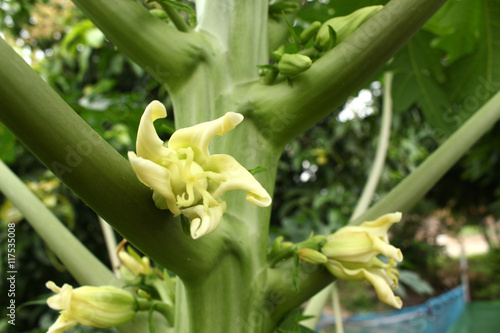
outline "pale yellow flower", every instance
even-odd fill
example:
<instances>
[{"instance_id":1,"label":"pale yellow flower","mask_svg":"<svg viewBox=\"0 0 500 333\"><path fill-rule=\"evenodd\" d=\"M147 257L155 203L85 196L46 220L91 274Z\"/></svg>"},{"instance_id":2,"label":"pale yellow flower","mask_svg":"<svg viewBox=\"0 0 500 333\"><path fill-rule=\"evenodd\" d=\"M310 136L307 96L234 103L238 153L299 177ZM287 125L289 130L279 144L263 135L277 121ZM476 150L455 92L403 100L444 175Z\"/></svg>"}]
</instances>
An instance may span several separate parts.
<instances>
[{"instance_id":1,"label":"pale yellow flower","mask_svg":"<svg viewBox=\"0 0 500 333\"><path fill-rule=\"evenodd\" d=\"M190 127L177 130L171 137L166 147L155 131L153 123L156 119L167 117L165 108L159 101L153 101L146 109L140 122L136 146L137 155L133 152L128 153L129 160L140 181L153 190L153 198L157 207L161 209L168 209L176 216L183 214L191 221L190 226L191 236L195 239L213 232L219 225L226 210L226 203L220 197L228 190L239 189L247 191L246 199L257 206L265 207L271 205L271 198L267 192L253 176L231 156L224 154L209 155L209 144L215 135L222 135L237 126L244 119L241 114L230 112L217 119Z\"/></svg>"},{"instance_id":2,"label":"pale yellow flower","mask_svg":"<svg viewBox=\"0 0 500 333\"><path fill-rule=\"evenodd\" d=\"M54 282L50 281L45 286L57 294L47 299L47 304L52 308L56 310L62 310L56 322L49 328L48 333L57 333L62 332L78 324L101 328L107 328L121 325L130 321L133 319L138 308L138 304L133 294L121 288L110 286L98 287L84 286L74 289L71 285L65 284L60 288Z\"/></svg>"},{"instance_id":3,"label":"pale yellow flower","mask_svg":"<svg viewBox=\"0 0 500 333\"><path fill-rule=\"evenodd\" d=\"M327 241L320 251L329 259L325 265L332 274L341 279L358 281L367 280L373 285L380 300L396 308L402 308L402 302L400 298L394 295L393 290L397 287L399 272L393 267L404 259L400 250L389 244L387 234L388 229L395 223L399 222L401 218L401 213L386 214L374 221L364 223L359 226L351 226L343 227L333 234L327 237ZM387 264L377 259L380 254L389 259Z\"/></svg>"}]
</instances>

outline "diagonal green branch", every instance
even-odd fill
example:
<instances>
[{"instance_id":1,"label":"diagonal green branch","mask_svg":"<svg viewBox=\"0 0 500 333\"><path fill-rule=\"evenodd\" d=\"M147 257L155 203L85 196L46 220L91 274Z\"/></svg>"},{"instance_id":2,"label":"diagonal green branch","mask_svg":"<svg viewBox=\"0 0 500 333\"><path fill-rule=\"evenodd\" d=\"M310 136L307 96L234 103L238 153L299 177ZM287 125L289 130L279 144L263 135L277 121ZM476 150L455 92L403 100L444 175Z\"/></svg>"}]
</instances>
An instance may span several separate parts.
<instances>
[{"instance_id":1,"label":"diagonal green branch","mask_svg":"<svg viewBox=\"0 0 500 333\"><path fill-rule=\"evenodd\" d=\"M120 285L114 274L95 257L54 215L26 186L0 159L0 190L22 213L33 228L47 244L50 249L56 254L75 279L81 284L94 285Z\"/></svg>"},{"instance_id":2,"label":"diagonal green branch","mask_svg":"<svg viewBox=\"0 0 500 333\"><path fill-rule=\"evenodd\" d=\"M381 200L363 214L350 222L350 224L359 225L364 221L373 219L389 212L397 211L406 212L420 200L438 181L470 148L476 142L500 119L500 92L495 95L469 119L416 169L388 194Z\"/></svg>"},{"instance_id":3,"label":"diagonal green branch","mask_svg":"<svg viewBox=\"0 0 500 333\"><path fill-rule=\"evenodd\" d=\"M174 219L170 213L156 208L151 197L152 192L139 182L129 163L81 119L15 52L4 40L0 39L0 98L1 104L0 121L43 163L97 213L126 238L154 260L182 276L197 270L209 270L221 249L213 249L214 245L204 239L197 240L195 247L192 239L184 234L178 221Z\"/></svg>"},{"instance_id":4,"label":"diagonal green branch","mask_svg":"<svg viewBox=\"0 0 500 333\"><path fill-rule=\"evenodd\" d=\"M272 86L266 86L260 83L254 83L249 86L244 87L248 103L247 107L256 111L254 117L260 127L268 129L272 123L287 121L287 126L274 126L272 140L281 145L286 144L289 140L312 126L345 101L347 97L358 89L404 45L412 36L441 6L446 0L417 0L413 1L399 0L392 0L381 10L346 39L314 63L311 68L293 78L293 87L284 80Z\"/></svg>"},{"instance_id":5,"label":"diagonal green branch","mask_svg":"<svg viewBox=\"0 0 500 333\"><path fill-rule=\"evenodd\" d=\"M125 54L139 65L160 82L166 83L170 88L185 82L185 77L189 75L203 56L204 43L200 34L182 32L162 21L151 14L137 1L109 0L72 0L106 36L112 42Z\"/></svg>"}]
</instances>

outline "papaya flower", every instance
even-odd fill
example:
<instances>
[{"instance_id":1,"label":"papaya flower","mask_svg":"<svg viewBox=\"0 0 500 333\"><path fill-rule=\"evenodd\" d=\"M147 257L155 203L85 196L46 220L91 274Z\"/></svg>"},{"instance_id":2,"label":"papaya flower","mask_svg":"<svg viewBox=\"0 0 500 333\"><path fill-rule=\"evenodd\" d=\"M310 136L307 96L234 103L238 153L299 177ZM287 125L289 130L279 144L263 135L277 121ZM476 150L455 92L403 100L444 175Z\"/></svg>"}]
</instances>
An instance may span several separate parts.
<instances>
[{"instance_id":1,"label":"papaya flower","mask_svg":"<svg viewBox=\"0 0 500 333\"><path fill-rule=\"evenodd\" d=\"M133 152L128 153L129 160L140 181L153 190L153 199L157 208L170 210L176 216L183 215L190 220L190 231L192 239L197 239L214 231L220 225L223 215L226 210L226 202L220 198L226 191L237 189L247 191L246 199L257 206L266 207L270 205L272 200L268 193L252 175L231 156L224 154L217 154L211 155L209 151L209 142L217 135L222 135L236 127L245 118L241 114L229 112L220 118L175 131L166 146L156 133L153 122L157 119L166 117L166 109L159 101L153 101L147 107L140 121L136 145L137 155Z\"/></svg>"},{"instance_id":2,"label":"papaya flower","mask_svg":"<svg viewBox=\"0 0 500 333\"><path fill-rule=\"evenodd\" d=\"M385 303L399 309L402 307L402 300L393 293L398 284L399 272L395 269L396 263L403 260L402 252L397 248L389 244L387 233L392 224L399 222L401 218L401 213L386 214L374 221L365 222L358 226L347 226L328 236L327 241L320 251L329 259L324 265L332 274L340 279L358 281L368 280L376 290L379 299ZM385 263L377 257L381 255L387 257L389 262Z\"/></svg>"},{"instance_id":3,"label":"papaya flower","mask_svg":"<svg viewBox=\"0 0 500 333\"><path fill-rule=\"evenodd\" d=\"M107 328L125 324L133 319L138 309L138 304L135 297L130 292L120 288L112 286L95 287L89 286L84 286L74 289L70 284L65 284L59 288L54 282L50 281L46 283L46 287L57 294L47 299L47 304L52 308L56 310L62 310L57 320L49 329L47 333L60 333L78 324L99 328Z\"/></svg>"}]
</instances>

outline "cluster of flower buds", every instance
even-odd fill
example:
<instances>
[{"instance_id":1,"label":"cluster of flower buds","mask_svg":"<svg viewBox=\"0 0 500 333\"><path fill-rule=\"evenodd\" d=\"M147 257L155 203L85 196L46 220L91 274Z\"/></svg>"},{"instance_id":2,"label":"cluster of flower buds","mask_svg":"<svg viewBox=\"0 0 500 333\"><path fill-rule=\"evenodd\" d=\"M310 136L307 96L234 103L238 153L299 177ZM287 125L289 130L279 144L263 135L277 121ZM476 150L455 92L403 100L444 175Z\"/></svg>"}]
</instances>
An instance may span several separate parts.
<instances>
[{"instance_id":1,"label":"cluster of flower buds","mask_svg":"<svg viewBox=\"0 0 500 333\"><path fill-rule=\"evenodd\" d=\"M370 6L362 8L346 16L339 17L335 17L323 23L316 21L312 22L298 37L290 26L290 30L294 38L295 46L286 48L283 44L271 54L275 65L259 66L264 70L260 73L264 76L264 84L272 84L279 75L289 79L309 69L314 61L350 35L361 25L379 11L383 6L378 6ZM279 6L284 6L287 1L281 1Z\"/></svg>"},{"instance_id":2,"label":"cluster of flower buds","mask_svg":"<svg viewBox=\"0 0 500 333\"><path fill-rule=\"evenodd\" d=\"M399 309L402 307L402 300L393 293L398 284L399 272L395 269L396 263L403 261L403 255L399 249L389 244L387 233L392 224L399 222L401 218L401 213L391 213L383 216L374 221L365 222L359 226L348 226L341 228L336 232L326 237L326 242L322 243L316 248L303 248L298 251L298 257L306 262L318 265L323 265L335 276L340 279L355 281L369 281L375 289L379 299L385 303ZM377 257L382 255L388 259L387 264Z\"/></svg>"}]
</instances>

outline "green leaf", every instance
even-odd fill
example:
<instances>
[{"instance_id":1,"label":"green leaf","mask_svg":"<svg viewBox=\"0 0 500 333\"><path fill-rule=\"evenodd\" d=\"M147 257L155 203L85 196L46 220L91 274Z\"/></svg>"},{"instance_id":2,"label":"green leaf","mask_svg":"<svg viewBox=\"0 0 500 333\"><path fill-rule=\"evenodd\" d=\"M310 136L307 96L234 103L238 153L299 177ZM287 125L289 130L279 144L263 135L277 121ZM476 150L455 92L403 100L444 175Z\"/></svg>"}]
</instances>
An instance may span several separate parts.
<instances>
[{"instance_id":1,"label":"green leaf","mask_svg":"<svg viewBox=\"0 0 500 333\"><path fill-rule=\"evenodd\" d=\"M394 112L400 112L406 110L415 104L419 106L427 120L436 128L440 128L446 133L451 133L453 129L451 125L443 119L442 114L450 107L449 98L440 83L445 80L445 75L442 67L439 61L441 57L442 53L429 47L432 35L428 33L419 33L398 53L390 67L395 72L392 92L394 104Z\"/></svg>"},{"instance_id":2,"label":"green leaf","mask_svg":"<svg viewBox=\"0 0 500 333\"><path fill-rule=\"evenodd\" d=\"M253 175L257 175L256 174L269 170L266 167L262 166L257 166L257 167L250 169L247 170Z\"/></svg>"},{"instance_id":3,"label":"green leaf","mask_svg":"<svg viewBox=\"0 0 500 333\"><path fill-rule=\"evenodd\" d=\"M395 111L403 111L414 105L418 106L427 120L434 128L436 135L443 137L449 135L462 124L483 105L492 96L500 89L500 4L495 0L476 1L472 0L451 1L438 13L438 17L431 20L426 29L433 32L421 31L396 55L390 67L394 72L393 98Z\"/></svg>"},{"instance_id":4,"label":"green leaf","mask_svg":"<svg viewBox=\"0 0 500 333\"><path fill-rule=\"evenodd\" d=\"M286 23L286 24L291 35L297 47L300 45L300 39L296 32L295 31L292 24L290 22L284 12L282 12L282 17Z\"/></svg>"},{"instance_id":5,"label":"green leaf","mask_svg":"<svg viewBox=\"0 0 500 333\"><path fill-rule=\"evenodd\" d=\"M426 24L423 28L439 36L431 42L433 46L447 52L447 60L450 64L464 55L472 53L476 47L479 41L481 26L484 20L483 5L483 1L471 0L454 0L446 3Z\"/></svg>"},{"instance_id":6,"label":"green leaf","mask_svg":"<svg viewBox=\"0 0 500 333\"><path fill-rule=\"evenodd\" d=\"M463 123L496 93L500 88L500 5L498 1L492 0L487 0L482 2L483 10L481 21L480 36L477 48L470 54L459 59L447 68L449 79L444 86L446 90L453 107L446 112L443 117L452 124L453 128L457 128Z\"/></svg>"}]
</instances>

